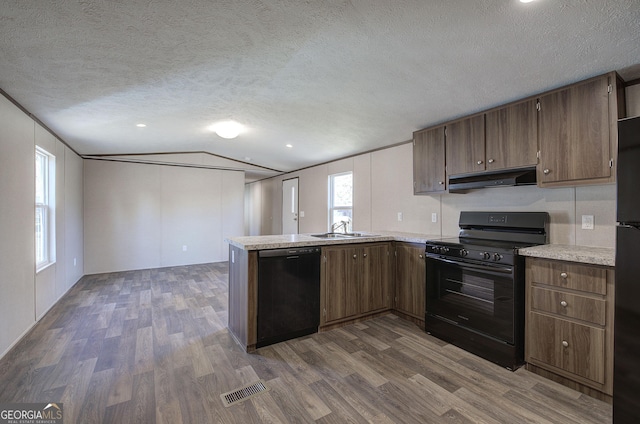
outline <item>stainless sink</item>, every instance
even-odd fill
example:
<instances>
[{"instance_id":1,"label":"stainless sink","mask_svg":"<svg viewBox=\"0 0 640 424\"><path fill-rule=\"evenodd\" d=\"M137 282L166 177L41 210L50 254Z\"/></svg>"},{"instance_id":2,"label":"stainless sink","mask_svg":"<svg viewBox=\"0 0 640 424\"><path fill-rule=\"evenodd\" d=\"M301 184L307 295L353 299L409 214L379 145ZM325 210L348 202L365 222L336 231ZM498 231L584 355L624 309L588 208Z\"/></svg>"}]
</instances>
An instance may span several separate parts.
<instances>
[{"instance_id":1,"label":"stainless sink","mask_svg":"<svg viewBox=\"0 0 640 424\"><path fill-rule=\"evenodd\" d=\"M334 238L339 239L348 238L369 237L373 237L374 235L362 233L325 233L321 234L314 234L312 235L313 237L329 239Z\"/></svg>"}]
</instances>

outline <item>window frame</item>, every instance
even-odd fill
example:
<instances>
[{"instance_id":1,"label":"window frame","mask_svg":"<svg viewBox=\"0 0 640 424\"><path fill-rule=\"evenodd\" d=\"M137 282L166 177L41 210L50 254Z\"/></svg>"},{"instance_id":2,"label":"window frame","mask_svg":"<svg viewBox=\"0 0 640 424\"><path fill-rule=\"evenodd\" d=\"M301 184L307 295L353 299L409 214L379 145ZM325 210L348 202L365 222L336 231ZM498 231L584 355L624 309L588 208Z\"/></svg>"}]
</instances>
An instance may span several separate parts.
<instances>
[{"instance_id":1,"label":"window frame","mask_svg":"<svg viewBox=\"0 0 640 424\"><path fill-rule=\"evenodd\" d=\"M50 266L56 262L55 233L55 156L50 153L41 147L36 145L35 150L35 170L34 174L35 182L34 211L34 221L35 239L34 258L36 273L41 271ZM40 159L41 167L38 166L38 159Z\"/></svg>"},{"instance_id":2,"label":"window frame","mask_svg":"<svg viewBox=\"0 0 640 424\"><path fill-rule=\"evenodd\" d=\"M353 224L353 171L347 171L329 175L328 184L328 230L331 231L334 224L332 221L333 217L335 211L350 211L351 218L347 229L346 227L344 232L351 231ZM351 176L351 206L342 206L344 205L337 206L333 204L334 198L335 184L334 182L337 177L345 176L346 174Z\"/></svg>"}]
</instances>

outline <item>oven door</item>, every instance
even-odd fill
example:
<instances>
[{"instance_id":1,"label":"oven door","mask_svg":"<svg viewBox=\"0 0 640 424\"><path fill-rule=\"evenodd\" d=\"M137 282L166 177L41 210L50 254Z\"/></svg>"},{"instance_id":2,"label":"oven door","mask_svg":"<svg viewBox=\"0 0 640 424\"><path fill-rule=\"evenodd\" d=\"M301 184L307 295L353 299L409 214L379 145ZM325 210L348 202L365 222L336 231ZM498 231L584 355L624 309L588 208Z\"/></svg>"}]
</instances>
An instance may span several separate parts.
<instances>
[{"instance_id":1,"label":"oven door","mask_svg":"<svg viewBox=\"0 0 640 424\"><path fill-rule=\"evenodd\" d=\"M513 344L515 339L514 282L514 274L513 267L508 265L488 264L454 260L427 255L426 310L427 314L485 334L506 342Z\"/></svg>"}]
</instances>

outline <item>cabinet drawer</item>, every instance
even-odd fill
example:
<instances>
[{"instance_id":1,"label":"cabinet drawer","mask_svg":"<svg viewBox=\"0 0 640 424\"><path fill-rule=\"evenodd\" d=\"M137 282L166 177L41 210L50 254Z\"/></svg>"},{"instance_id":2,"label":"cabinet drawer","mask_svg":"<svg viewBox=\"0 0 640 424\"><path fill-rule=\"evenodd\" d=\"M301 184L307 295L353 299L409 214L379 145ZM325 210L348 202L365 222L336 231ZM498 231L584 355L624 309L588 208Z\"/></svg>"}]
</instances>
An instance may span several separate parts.
<instances>
[{"instance_id":1,"label":"cabinet drawer","mask_svg":"<svg viewBox=\"0 0 640 424\"><path fill-rule=\"evenodd\" d=\"M531 261L530 272L531 282L555 286L563 288L583 291L597 294L606 295L606 284L607 278L606 269L587 265L583 265L558 261L540 260L534 259Z\"/></svg>"},{"instance_id":2,"label":"cabinet drawer","mask_svg":"<svg viewBox=\"0 0 640 424\"><path fill-rule=\"evenodd\" d=\"M600 384L605 384L605 330L599 328L574 323L564 320L530 312L528 317L529 321L528 350L530 359L537 360Z\"/></svg>"},{"instance_id":3,"label":"cabinet drawer","mask_svg":"<svg viewBox=\"0 0 640 424\"><path fill-rule=\"evenodd\" d=\"M603 299L597 299L569 293L537 287L532 287L531 300L532 309L577 319L604 326L606 323L606 301Z\"/></svg>"}]
</instances>

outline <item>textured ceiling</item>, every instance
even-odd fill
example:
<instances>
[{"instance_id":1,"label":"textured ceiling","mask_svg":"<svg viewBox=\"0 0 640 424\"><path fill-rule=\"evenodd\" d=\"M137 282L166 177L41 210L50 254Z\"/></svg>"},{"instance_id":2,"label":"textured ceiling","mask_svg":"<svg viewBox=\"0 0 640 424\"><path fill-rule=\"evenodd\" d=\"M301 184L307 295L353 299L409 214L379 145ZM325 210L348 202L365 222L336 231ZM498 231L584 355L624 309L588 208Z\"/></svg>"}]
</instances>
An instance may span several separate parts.
<instances>
[{"instance_id":1,"label":"textured ceiling","mask_svg":"<svg viewBox=\"0 0 640 424\"><path fill-rule=\"evenodd\" d=\"M542 0L524 5L517 0L269 0L180 0L55 0L3 0L0 4L0 87L83 155L204 151L284 172L408 140L414 130L616 69L626 79L639 78L640 48L640 0ZM206 129L210 124L229 118L244 124L247 130L234 140L224 140ZM147 128L134 126L142 121Z\"/></svg>"}]
</instances>

